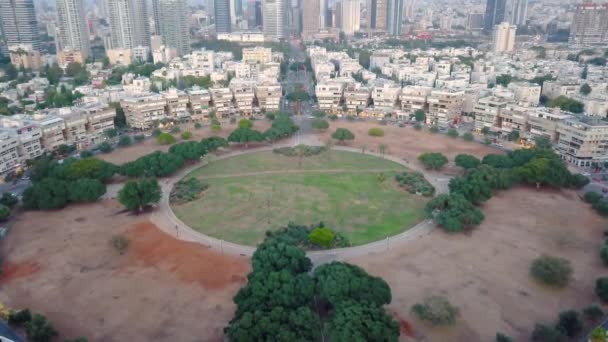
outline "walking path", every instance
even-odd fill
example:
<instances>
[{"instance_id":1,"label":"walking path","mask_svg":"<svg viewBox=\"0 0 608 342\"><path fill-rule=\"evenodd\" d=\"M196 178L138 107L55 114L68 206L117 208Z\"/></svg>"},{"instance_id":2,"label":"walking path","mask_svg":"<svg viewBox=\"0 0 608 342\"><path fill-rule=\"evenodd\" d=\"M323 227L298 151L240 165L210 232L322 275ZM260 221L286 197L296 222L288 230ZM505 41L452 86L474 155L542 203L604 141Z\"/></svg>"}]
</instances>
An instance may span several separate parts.
<instances>
[{"instance_id":1,"label":"walking path","mask_svg":"<svg viewBox=\"0 0 608 342\"><path fill-rule=\"evenodd\" d=\"M162 181L161 185L162 191L162 197L157 210L153 212L151 219L159 228L181 240L199 243L227 254L245 256L249 257L255 252L255 247L236 244L211 237L194 230L178 219L170 208L169 199L171 190L174 184L192 171L214 161L255 152L270 151L277 147L290 146L291 144L278 145L228 153L211 160L207 159L200 163L195 164L183 169L171 178ZM411 241L417 240L430 233L435 226L430 220L425 220L417 225L397 235L363 245L337 249L307 252L308 257L317 265L335 260L375 253L383 252L392 248L397 248ZM396 157L376 153L366 152L366 154L390 160L407 167L412 170L423 172L429 181L436 189L437 193L445 193L448 189L447 185L449 181L448 177L424 171L417 165L412 165ZM226 177L244 176L256 174L271 174L275 171L226 175ZM339 146L332 149L360 153L359 149ZM290 170L286 171L276 171L278 173L283 173L292 171L303 172L318 172L322 170ZM372 172L372 170L358 170L362 172ZM340 172L339 168L333 172ZM382 170L373 170L374 173ZM219 174L216 178L223 177Z\"/></svg>"}]
</instances>

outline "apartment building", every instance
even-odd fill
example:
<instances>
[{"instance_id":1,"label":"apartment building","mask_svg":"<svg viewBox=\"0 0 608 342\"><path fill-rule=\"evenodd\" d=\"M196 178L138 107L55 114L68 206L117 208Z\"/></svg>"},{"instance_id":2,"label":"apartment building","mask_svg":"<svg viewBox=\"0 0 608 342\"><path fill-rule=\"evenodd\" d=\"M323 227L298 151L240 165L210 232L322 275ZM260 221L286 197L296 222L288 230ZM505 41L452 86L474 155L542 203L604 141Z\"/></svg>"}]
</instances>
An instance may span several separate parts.
<instances>
[{"instance_id":1,"label":"apartment building","mask_svg":"<svg viewBox=\"0 0 608 342\"><path fill-rule=\"evenodd\" d=\"M464 91L436 90L432 90L427 98L428 106L428 111L426 120L427 124L436 125L443 127L445 127L459 118L462 112L465 94Z\"/></svg>"},{"instance_id":2,"label":"apartment building","mask_svg":"<svg viewBox=\"0 0 608 342\"><path fill-rule=\"evenodd\" d=\"M401 91L401 87L393 82L388 82L381 80L377 80L372 90L371 95L374 104L374 108L379 110L390 111L394 110L400 95Z\"/></svg>"},{"instance_id":3,"label":"apartment building","mask_svg":"<svg viewBox=\"0 0 608 342\"><path fill-rule=\"evenodd\" d=\"M492 129L499 126L499 117L503 109L507 106L508 102L504 99L499 97L493 96L487 96L489 97L480 98L474 107L475 127L476 131L481 131L485 127Z\"/></svg>"},{"instance_id":4,"label":"apartment building","mask_svg":"<svg viewBox=\"0 0 608 342\"><path fill-rule=\"evenodd\" d=\"M545 81L543 85L542 90L542 94L550 98L555 98L559 96L566 96L570 97L578 94L580 89L580 85L576 82L549 81Z\"/></svg>"},{"instance_id":5,"label":"apartment building","mask_svg":"<svg viewBox=\"0 0 608 342\"><path fill-rule=\"evenodd\" d=\"M282 93L282 88L280 83L271 83L267 82L263 83L258 82L254 87L255 93L258 103L259 108L267 112L280 110L279 109Z\"/></svg>"},{"instance_id":6,"label":"apartment building","mask_svg":"<svg viewBox=\"0 0 608 342\"><path fill-rule=\"evenodd\" d=\"M10 132L0 131L0 174L6 174L11 172L17 169L20 165L21 161L19 157L18 151L19 145L19 141L18 137Z\"/></svg>"},{"instance_id":7,"label":"apartment building","mask_svg":"<svg viewBox=\"0 0 608 342\"><path fill-rule=\"evenodd\" d=\"M427 111L427 98L430 94L432 90L432 87L416 86L407 86L402 89L400 97L401 103L401 108L405 115L412 115L418 110Z\"/></svg>"},{"instance_id":8,"label":"apartment building","mask_svg":"<svg viewBox=\"0 0 608 342\"><path fill-rule=\"evenodd\" d=\"M202 49L202 50L193 51L189 57L192 68L199 70L206 74L210 74L214 72L215 68L215 63L214 52L212 51Z\"/></svg>"},{"instance_id":9,"label":"apartment building","mask_svg":"<svg viewBox=\"0 0 608 342\"><path fill-rule=\"evenodd\" d=\"M232 92L235 102L235 108L243 114L243 115L248 116L253 113L253 105L255 97L255 81L249 81L245 80L233 79L230 84L230 89Z\"/></svg>"},{"instance_id":10,"label":"apartment building","mask_svg":"<svg viewBox=\"0 0 608 342\"><path fill-rule=\"evenodd\" d=\"M189 108L191 115L192 121L204 122L208 122L209 120L211 96L209 90L198 87L194 87L186 90L186 94L188 95L189 103Z\"/></svg>"},{"instance_id":11,"label":"apartment building","mask_svg":"<svg viewBox=\"0 0 608 342\"><path fill-rule=\"evenodd\" d=\"M538 105L540 98L542 86L527 82L512 82L508 85L508 89L512 91L514 95L515 100L529 103L533 105Z\"/></svg>"},{"instance_id":12,"label":"apartment building","mask_svg":"<svg viewBox=\"0 0 608 342\"><path fill-rule=\"evenodd\" d=\"M91 103L84 103L73 108L74 110L87 118L86 126L86 130L88 137L88 145L96 145L106 139L105 132L106 130L114 128L114 119L116 115L116 110L104 103L96 102Z\"/></svg>"},{"instance_id":13,"label":"apartment building","mask_svg":"<svg viewBox=\"0 0 608 342\"><path fill-rule=\"evenodd\" d=\"M183 91L179 90L175 88L171 88L166 91L160 93L166 103L166 113L167 117L172 118L182 118L189 117L190 113L188 110L189 100L189 96Z\"/></svg>"},{"instance_id":14,"label":"apartment building","mask_svg":"<svg viewBox=\"0 0 608 342\"><path fill-rule=\"evenodd\" d=\"M335 81L330 79L322 83L318 83L315 88L315 91L319 105L319 109L323 111L336 111L340 109L345 87L345 85L343 82Z\"/></svg>"},{"instance_id":15,"label":"apartment building","mask_svg":"<svg viewBox=\"0 0 608 342\"><path fill-rule=\"evenodd\" d=\"M501 109L499 114L498 121L498 126L501 132L504 136L508 136L512 131L518 131L520 137L524 137L526 132L528 131L528 111L531 109L528 107L524 107L516 104L508 103L507 106Z\"/></svg>"},{"instance_id":16,"label":"apartment building","mask_svg":"<svg viewBox=\"0 0 608 342\"><path fill-rule=\"evenodd\" d=\"M370 98L371 92L370 88L359 83L353 83L346 85L344 91L344 104L348 112L354 114L367 108Z\"/></svg>"},{"instance_id":17,"label":"apartment building","mask_svg":"<svg viewBox=\"0 0 608 342\"><path fill-rule=\"evenodd\" d=\"M538 107L539 108L534 108L528 112L528 133L524 136L531 141L538 137L548 137L553 142L557 142L557 127L559 123L570 117L570 115L564 114L558 109L553 110L548 108Z\"/></svg>"},{"instance_id":18,"label":"apartment building","mask_svg":"<svg viewBox=\"0 0 608 342\"><path fill-rule=\"evenodd\" d=\"M242 61L245 62L261 63L262 64L272 62L272 48L267 48L261 47L257 47L249 48L244 48L242 52L243 54Z\"/></svg>"},{"instance_id":19,"label":"apartment building","mask_svg":"<svg viewBox=\"0 0 608 342\"><path fill-rule=\"evenodd\" d=\"M151 93L141 93L139 94L132 94L123 98L120 102L125 114L128 125L134 128L143 130L155 127L157 122L168 117L165 112L166 102L162 95Z\"/></svg>"},{"instance_id":20,"label":"apartment building","mask_svg":"<svg viewBox=\"0 0 608 342\"><path fill-rule=\"evenodd\" d=\"M233 110L232 104L233 98L233 94L230 88L214 88L210 89L212 101L213 101L214 107L217 113L217 118L228 118Z\"/></svg>"},{"instance_id":21,"label":"apartment building","mask_svg":"<svg viewBox=\"0 0 608 342\"><path fill-rule=\"evenodd\" d=\"M597 117L581 116L573 116L565 119L557 124L558 141L557 142L557 150L563 159L578 166L590 166L593 162L601 163L608 162L608 122Z\"/></svg>"}]
</instances>

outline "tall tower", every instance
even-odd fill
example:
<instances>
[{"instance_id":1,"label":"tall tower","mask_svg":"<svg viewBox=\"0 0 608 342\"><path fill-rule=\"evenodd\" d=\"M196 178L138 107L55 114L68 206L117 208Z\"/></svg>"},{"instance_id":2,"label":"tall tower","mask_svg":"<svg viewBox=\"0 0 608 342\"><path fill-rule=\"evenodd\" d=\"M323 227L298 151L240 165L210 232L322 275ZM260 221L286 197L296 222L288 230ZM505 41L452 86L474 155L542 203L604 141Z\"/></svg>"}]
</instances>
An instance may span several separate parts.
<instances>
[{"instance_id":1,"label":"tall tower","mask_svg":"<svg viewBox=\"0 0 608 342\"><path fill-rule=\"evenodd\" d=\"M178 55L182 56L191 53L188 21L187 19L188 15L187 0L157 0L159 3L160 12L162 15L159 20L160 24L160 32L165 45L176 49Z\"/></svg>"},{"instance_id":2,"label":"tall tower","mask_svg":"<svg viewBox=\"0 0 608 342\"><path fill-rule=\"evenodd\" d=\"M585 1L584 3L577 5L576 10L571 27L569 40L569 44L574 47L582 47L599 45L604 47L608 42L608 4L599 4L589 1Z\"/></svg>"},{"instance_id":3,"label":"tall tower","mask_svg":"<svg viewBox=\"0 0 608 342\"><path fill-rule=\"evenodd\" d=\"M367 17L368 29L372 30L385 31L387 27L387 0L368 0L367 5Z\"/></svg>"},{"instance_id":4,"label":"tall tower","mask_svg":"<svg viewBox=\"0 0 608 342\"><path fill-rule=\"evenodd\" d=\"M40 43L36 17L33 0L0 0L0 20L3 36L7 47L20 44L29 44L36 50L40 51Z\"/></svg>"},{"instance_id":5,"label":"tall tower","mask_svg":"<svg viewBox=\"0 0 608 342\"><path fill-rule=\"evenodd\" d=\"M504 22L495 26L494 33L494 53L508 52L512 52L515 45L516 25L511 25L507 22Z\"/></svg>"},{"instance_id":6,"label":"tall tower","mask_svg":"<svg viewBox=\"0 0 608 342\"><path fill-rule=\"evenodd\" d=\"M525 25L527 17L528 0L512 0L510 10L510 18L509 22L513 25L521 26Z\"/></svg>"},{"instance_id":7,"label":"tall tower","mask_svg":"<svg viewBox=\"0 0 608 342\"><path fill-rule=\"evenodd\" d=\"M314 34L318 32L321 26L321 20L319 16L320 10L320 0L305 0L302 4L302 27L303 25L302 35L305 40L311 38Z\"/></svg>"},{"instance_id":8,"label":"tall tower","mask_svg":"<svg viewBox=\"0 0 608 342\"><path fill-rule=\"evenodd\" d=\"M139 46L150 47L150 30L148 20L147 7L144 0L108 0L109 21L111 30L111 49L130 49Z\"/></svg>"},{"instance_id":9,"label":"tall tower","mask_svg":"<svg viewBox=\"0 0 608 342\"><path fill-rule=\"evenodd\" d=\"M387 31L389 35L394 36L400 36L402 33L402 25L404 4L404 0L388 0L387 21Z\"/></svg>"},{"instance_id":10,"label":"tall tower","mask_svg":"<svg viewBox=\"0 0 608 342\"><path fill-rule=\"evenodd\" d=\"M347 35L352 35L359 30L360 26L360 0L342 0L341 11L341 30Z\"/></svg>"},{"instance_id":11,"label":"tall tower","mask_svg":"<svg viewBox=\"0 0 608 342\"><path fill-rule=\"evenodd\" d=\"M413 22L414 18L414 0L405 0L404 11L404 18L411 22Z\"/></svg>"},{"instance_id":12,"label":"tall tower","mask_svg":"<svg viewBox=\"0 0 608 342\"><path fill-rule=\"evenodd\" d=\"M85 19L85 15L82 0L57 0L57 14L59 33L58 45L60 50L66 50L79 51L83 54L84 60L90 53L89 35Z\"/></svg>"},{"instance_id":13,"label":"tall tower","mask_svg":"<svg viewBox=\"0 0 608 342\"><path fill-rule=\"evenodd\" d=\"M214 6L215 10L215 25L217 33L227 33L231 32L231 17L230 0L215 0Z\"/></svg>"},{"instance_id":14,"label":"tall tower","mask_svg":"<svg viewBox=\"0 0 608 342\"><path fill-rule=\"evenodd\" d=\"M486 4L486 8L484 20L484 30L488 33L492 32L494 26L503 22L505 18L506 0L487 0Z\"/></svg>"},{"instance_id":15,"label":"tall tower","mask_svg":"<svg viewBox=\"0 0 608 342\"><path fill-rule=\"evenodd\" d=\"M262 7L263 11L263 26L265 38L272 40L288 39L287 1L288 0L265 0Z\"/></svg>"},{"instance_id":16,"label":"tall tower","mask_svg":"<svg viewBox=\"0 0 608 342\"><path fill-rule=\"evenodd\" d=\"M161 35L161 25L160 21L162 16L160 6L160 0L152 0L153 17L154 23L154 34L157 35Z\"/></svg>"},{"instance_id":17,"label":"tall tower","mask_svg":"<svg viewBox=\"0 0 608 342\"><path fill-rule=\"evenodd\" d=\"M326 15L327 17L328 7L327 0L319 0L319 10L317 14L319 17L320 28L326 28L327 24L327 20Z\"/></svg>"}]
</instances>

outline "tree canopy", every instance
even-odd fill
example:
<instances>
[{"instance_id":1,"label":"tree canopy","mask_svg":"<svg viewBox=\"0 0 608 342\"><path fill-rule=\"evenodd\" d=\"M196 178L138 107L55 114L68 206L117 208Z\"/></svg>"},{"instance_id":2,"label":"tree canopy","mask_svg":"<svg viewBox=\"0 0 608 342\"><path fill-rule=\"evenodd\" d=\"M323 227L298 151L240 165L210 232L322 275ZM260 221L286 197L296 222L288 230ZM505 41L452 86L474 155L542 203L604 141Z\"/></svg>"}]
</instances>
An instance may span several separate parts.
<instances>
[{"instance_id":1,"label":"tree canopy","mask_svg":"<svg viewBox=\"0 0 608 342\"><path fill-rule=\"evenodd\" d=\"M337 128L335 132L333 133L331 137L336 140L340 141L342 143L347 140L353 140L355 139L355 135L349 130L345 128Z\"/></svg>"},{"instance_id":2,"label":"tree canopy","mask_svg":"<svg viewBox=\"0 0 608 342\"><path fill-rule=\"evenodd\" d=\"M427 152L419 155L418 159L425 167L425 168L433 170L437 170L441 169L444 165L448 163L448 159L443 154L439 153L435 153Z\"/></svg>"},{"instance_id":3,"label":"tree canopy","mask_svg":"<svg viewBox=\"0 0 608 342\"><path fill-rule=\"evenodd\" d=\"M465 169L470 169L475 168L479 166L481 162L478 158L472 155L468 154L460 154L456 156L454 161L456 165Z\"/></svg>"},{"instance_id":4,"label":"tree canopy","mask_svg":"<svg viewBox=\"0 0 608 342\"><path fill-rule=\"evenodd\" d=\"M378 306L369 304L364 302L346 301L336 307L333 316L328 324L328 334L331 341L376 341L397 342L399 339L399 326L385 310Z\"/></svg>"},{"instance_id":5,"label":"tree canopy","mask_svg":"<svg viewBox=\"0 0 608 342\"><path fill-rule=\"evenodd\" d=\"M480 209L476 207L461 194L443 194L434 198L428 202L425 209L429 217L434 219L435 223L448 232L459 232L471 226L480 224L483 220L484 216Z\"/></svg>"},{"instance_id":6,"label":"tree canopy","mask_svg":"<svg viewBox=\"0 0 608 342\"><path fill-rule=\"evenodd\" d=\"M260 142L264 140L264 135L260 132L256 130L249 128L240 128L242 127L236 129L228 136L227 140L230 142L239 143L244 143L247 147L250 142Z\"/></svg>"},{"instance_id":7,"label":"tree canopy","mask_svg":"<svg viewBox=\"0 0 608 342\"><path fill-rule=\"evenodd\" d=\"M144 178L139 180L130 180L125 185L118 193L119 202L125 206L128 209L137 213L142 209L150 205L159 201L161 197L161 189L158 181L154 178Z\"/></svg>"}]
</instances>

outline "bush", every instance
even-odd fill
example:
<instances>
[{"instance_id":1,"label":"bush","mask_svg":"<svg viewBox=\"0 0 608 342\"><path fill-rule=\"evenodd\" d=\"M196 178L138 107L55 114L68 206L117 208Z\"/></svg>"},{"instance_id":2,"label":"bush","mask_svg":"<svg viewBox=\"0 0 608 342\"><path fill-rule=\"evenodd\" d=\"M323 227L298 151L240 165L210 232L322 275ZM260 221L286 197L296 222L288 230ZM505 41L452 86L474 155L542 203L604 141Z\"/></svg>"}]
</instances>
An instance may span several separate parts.
<instances>
[{"instance_id":1,"label":"bush","mask_svg":"<svg viewBox=\"0 0 608 342\"><path fill-rule=\"evenodd\" d=\"M604 313L600 306L595 304L593 304L583 308L582 312L586 319L593 322L597 321L602 318L604 317Z\"/></svg>"},{"instance_id":2,"label":"bush","mask_svg":"<svg viewBox=\"0 0 608 342\"><path fill-rule=\"evenodd\" d=\"M300 157L298 156L308 157L321 154L329 149L325 146L317 146L299 145L294 147L284 147L273 149L273 153L274 153L289 157Z\"/></svg>"},{"instance_id":3,"label":"bush","mask_svg":"<svg viewBox=\"0 0 608 342\"><path fill-rule=\"evenodd\" d=\"M370 128L368 131L368 135L374 137L383 137L384 135L384 130L376 127L377 128Z\"/></svg>"},{"instance_id":4,"label":"bush","mask_svg":"<svg viewBox=\"0 0 608 342\"><path fill-rule=\"evenodd\" d=\"M102 142L102 143L97 146L97 148L101 151L99 152L105 153L109 153L113 151L113 148L111 144L107 142Z\"/></svg>"},{"instance_id":5,"label":"bush","mask_svg":"<svg viewBox=\"0 0 608 342\"><path fill-rule=\"evenodd\" d=\"M174 127L172 127L170 131L170 133L175 134L180 133L181 131L180 127L176 126Z\"/></svg>"},{"instance_id":6,"label":"bush","mask_svg":"<svg viewBox=\"0 0 608 342\"><path fill-rule=\"evenodd\" d=\"M253 122L247 119L241 119L238 123L238 127L241 128L252 128L253 126Z\"/></svg>"},{"instance_id":7,"label":"bush","mask_svg":"<svg viewBox=\"0 0 608 342\"><path fill-rule=\"evenodd\" d=\"M192 133L187 131L181 134L181 138L184 140L188 140L192 138Z\"/></svg>"},{"instance_id":8,"label":"bush","mask_svg":"<svg viewBox=\"0 0 608 342\"><path fill-rule=\"evenodd\" d=\"M579 317L577 312L573 310L566 311L560 312L557 324L556 325L556 329L565 335L571 338L579 334L583 330L583 325Z\"/></svg>"},{"instance_id":9,"label":"bush","mask_svg":"<svg viewBox=\"0 0 608 342\"><path fill-rule=\"evenodd\" d=\"M457 138L459 136L459 132L455 129L449 129L447 133L448 136L452 138Z\"/></svg>"},{"instance_id":10,"label":"bush","mask_svg":"<svg viewBox=\"0 0 608 342\"><path fill-rule=\"evenodd\" d=\"M547 285L561 288L566 286L570 281L573 271L571 267L570 262L565 259L544 255L534 260L530 268L530 275L537 280Z\"/></svg>"},{"instance_id":11,"label":"bush","mask_svg":"<svg viewBox=\"0 0 608 342\"><path fill-rule=\"evenodd\" d=\"M132 139L130 136L126 135L121 135L118 142L118 146L123 147L124 147L128 146L132 144Z\"/></svg>"},{"instance_id":12,"label":"bush","mask_svg":"<svg viewBox=\"0 0 608 342\"><path fill-rule=\"evenodd\" d=\"M562 336L560 332L556 329L548 325L542 324L537 323L535 326L531 337L532 341L539 342L558 342L562 341Z\"/></svg>"},{"instance_id":13,"label":"bush","mask_svg":"<svg viewBox=\"0 0 608 342\"><path fill-rule=\"evenodd\" d=\"M497 332L496 337L496 342L512 342L513 340L509 337L506 335L499 332Z\"/></svg>"},{"instance_id":14,"label":"bush","mask_svg":"<svg viewBox=\"0 0 608 342\"><path fill-rule=\"evenodd\" d=\"M474 137L472 133L471 132L467 132L463 134L462 138L466 141L470 142L474 140Z\"/></svg>"},{"instance_id":15,"label":"bush","mask_svg":"<svg viewBox=\"0 0 608 342\"><path fill-rule=\"evenodd\" d=\"M608 277L601 277L596 280L595 291L596 295L605 303L608 303Z\"/></svg>"},{"instance_id":16,"label":"bush","mask_svg":"<svg viewBox=\"0 0 608 342\"><path fill-rule=\"evenodd\" d=\"M212 124L211 126L211 130L216 133L221 131L222 129L220 124L219 123L217 124Z\"/></svg>"},{"instance_id":17,"label":"bush","mask_svg":"<svg viewBox=\"0 0 608 342\"><path fill-rule=\"evenodd\" d=\"M480 224L483 220L484 216L480 209L475 206L461 194L443 194L436 197L429 201L425 208L428 217L433 219L435 223L448 232L460 232L471 226Z\"/></svg>"},{"instance_id":18,"label":"bush","mask_svg":"<svg viewBox=\"0 0 608 342\"><path fill-rule=\"evenodd\" d=\"M606 200L602 199L598 201L594 203L593 202L592 208L601 215L604 216L608 216L608 201Z\"/></svg>"},{"instance_id":19,"label":"bush","mask_svg":"<svg viewBox=\"0 0 608 342\"><path fill-rule=\"evenodd\" d=\"M2 205L0 205L0 221L4 221L8 219L11 213L11 209L6 206Z\"/></svg>"},{"instance_id":20,"label":"bush","mask_svg":"<svg viewBox=\"0 0 608 342\"><path fill-rule=\"evenodd\" d=\"M599 201L603 198L602 194L593 191L589 191L584 194L584 201L587 203L594 204Z\"/></svg>"},{"instance_id":21,"label":"bush","mask_svg":"<svg viewBox=\"0 0 608 342\"><path fill-rule=\"evenodd\" d=\"M608 266L608 242L604 242L600 249L600 256L604 264Z\"/></svg>"},{"instance_id":22,"label":"bush","mask_svg":"<svg viewBox=\"0 0 608 342\"><path fill-rule=\"evenodd\" d=\"M8 319L8 323L12 325L19 326L21 326L26 323L31 321L32 317L32 315L29 309L25 308L20 310L12 311L9 314Z\"/></svg>"},{"instance_id":23,"label":"bush","mask_svg":"<svg viewBox=\"0 0 608 342\"><path fill-rule=\"evenodd\" d=\"M174 136L172 134L168 133L161 133L156 139L158 144L163 145L170 145L176 142L176 140Z\"/></svg>"},{"instance_id":24,"label":"bush","mask_svg":"<svg viewBox=\"0 0 608 342\"><path fill-rule=\"evenodd\" d=\"M209 188L208 184L202 182L196 178L189 178L186 180L183 179L176 183L170 194L170 204L181 204L193 201L201 197L202 193Z\"/></svg>"},{"instance_id":25,"label":"bush","mask_svg":"<svg viewBox=\"0 0 608 342\"><path fill-rule=\"evenodd\" d=\"M266 113L265 116L267 120L273 121L276 117L277 116L273 113Z\"/></svg>"},{"instance_id":26,"label":"bush","mask_svg":"<svg viewBox=\"0 0 608 342\"><path fill-rule=\"evenodd\" d=\"M416 122L413 127L416 130L420 130L422 129L422 125L418 122Z\"/></svg>"},{"instance_id":27,"label":"bush","mask_svg":"<svg viewBox=\"0 0 608 342\"><path fill-rule=\"evenodd\" d=\"M14 208L14 206L19 202L18 198L11 193L6 192L5 191L0 198L0 205L3 205L9 208Z\"/></svg>"},{"instance_id":28,"label":"bush","mask_svg":"<svg viewBox=\"0 0 608 342\"><path fill-rule=\"evenodd\" d=\"M570 187L574 188L579 189L585 186L590 182L589 178L581 174L571 174L568 181Z\"/></svg>"},{"instance_id":29,"label":"bush","mask_svg":"<svg viewBox=\"0 0 608 342\"><path fill-rule=\"evenodd\" d=\"M483 141L483 144L488 145L489 145L493 142L492 141L490 138L486 137L485 137Z\"/></svg>"},{"instance_id":30,"label":"bush","mask_svg":"<svg viewBox=\"0 0 608 342\"><path fill-rule=\"evenodd\" d=\"M111 238L110 242L113 247L118 251L120 255L123 255L124 253L128 248L130 244L130 241L126 236L122 235L116 235Z\"/></svg>"},{"instance_id":31,"label":"bush","mask_svg":"<svg viewBox=\"0 0 608 342\"><path fill-rule=\"evenodd\" d=\"M332 244L335 237L335 235L330 229L323 227L319 227L312 230L309 235L309 241L314 244L320 247L327 248L331 247Z\"/></svg>"},{"instance_id":32,"label":"bush","mask_svg":"<svg viewBox=\"0 0 608 342\"><path fill-rule=\"evenodd\" d=\"M46 342L51 341L54 337L58 336L58 333L51 323L47 320L45 316L39 314L35 314L30 322L25 324L26 334L29 341L36 342Z\"/></svg>"},{"instance_id":33,"label":"bush","mask_svg":"<svg viewBox=\"0 0 608 342\"><path fill-rule=\"evenodd\" d=\"M448 163L448 159L444 155L440 153L431 153L427 152L420 155L418 159L425 167L425 168L433 170L437 170L441 169L444 165Z\"/></svg>"},{"instance_id":34,"label":"bush","mask_svg":"<svg viewBox=\"0 0 608 342\"><path fill-rule=\"evenodd\" d=\"M460 154L455 157L455 161L454 159L456 165L465 169L473 169L478 167L481 163L479 159L472 155L466 154Z\"/></svg>"},{"instance_id":35,"label":"bush","mask_svg":"<svg viewBox=\"0 0 608 342\"><path fill-rule=\"evenodd\" d=\"M137 142L143 142L141 141L145 140L145 136L141 134L137 135L134 136L134 141Z\"/></svg>"},{"instance_id":36,"label":"bush","mask_svg":"<svg viewBox=\"0 0 608 342\"><path fill-rule=\"evenodd\" d=\"M311 126L316 130L325 130L329 128L329 123L325 120L321 118L316 118L312 120Z\"/></svg>"},{"instance_id":37,"label":"bush","mask_svg":"<svg viewBox=\"0 0 608 342\"><path fill-rule=\"evenodd\" d=\"M158 128L155 128L152 132L152 136L154 137L158 137L161 133L162 135L162 131Z\"/></svg>"},{"instance_id":38,"label":"bush","mask_svg":"<svg viewBox=\"0 0 608 342\"><path fill-rule=\"evenodd\" d=\"M194 128L197 129L197 130L202 128L202 124L197 122L194 124Z\"/></svg>"},{"instance_id":39,"label":"bush","mask_svg":"<svg viewBox=\"0 0 608 342\"><path fill-rule=\"evenodd\" d=\"M429 131L432 133L437 133L439 132L439 128L435 125L434 125L430 127Z\"/></svg>"},{"instance_id":40,"label":"bush","mask_svg":"<svg viewBox=\"0 0 608 342\"><path fill-rule=\"evenodd\" d=\"M446 298L439 296L432 296L424 299L422 304L418 303L413 306L411 310L419 319L428 321L435 325L450 325L454 324L459 314L458 309L449 303L449 302Z\"/></svg>"},{"instance_id":41,"label":"bush","mask_svg":"<svg viewBox=\"0 0 608 342\"><path fill-rule=\"evenodd\" d=\"M80 152L80 157L84 159L84 158L88 158L93 156L93 153L91 151L87 150L84 150Z\"/></svg>"},{"instance_id":42,"label":"bush","mask_svg":"<svg viewBox=\"0 0 608 342\"><path fill-rule=\"evenodd\" d=\"M435 188L427 181L422 173L416 172L406 172L408 171L402 173L395 176L395 178L400 185L403 188L410 193L419 193L424 196L429 197L433 196L435 192Z\"/></svg>"}]
</instances>

